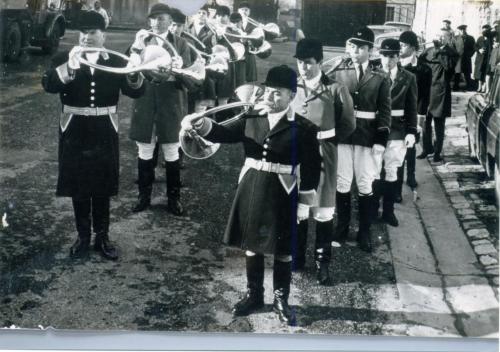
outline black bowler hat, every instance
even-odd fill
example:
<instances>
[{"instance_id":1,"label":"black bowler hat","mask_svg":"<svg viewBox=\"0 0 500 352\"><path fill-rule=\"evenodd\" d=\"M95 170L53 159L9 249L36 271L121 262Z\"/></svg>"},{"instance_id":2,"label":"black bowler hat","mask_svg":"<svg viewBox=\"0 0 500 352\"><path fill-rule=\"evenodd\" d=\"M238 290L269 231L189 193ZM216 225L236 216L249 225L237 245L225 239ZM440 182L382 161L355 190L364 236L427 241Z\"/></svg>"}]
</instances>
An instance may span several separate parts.
<instances>
[{"instance_id":1,"label":"black bowler hat","mask_svg":"<svg viewBox=\"0 0 500 352\"><path fill-rule=\"evenodd\" d=\"M282 65L280 66L276 66L270 69L267 75L266 80L263 84L266 86L274 88L285 88L290 90L295 93L297 90L297 74L293 69L286 65Z\"/></svg>"},{"instance_id":2,"label":"black bowler hat","mask_svg":"<svg viewBox=\"0 0 500 352\"><path fill-rule=\"evenodd\" d=\"M300 60L303 60L309 58L314 58L319 63L323 58L323 51L322 44L319 40L312 38L304 38L297 43L296 50L294 57Z\"/></svg>"},{"instance_id":3,"label":"black bowler hat","mask_svg":"<svg viewBox=\"0 0 500 352\"><path fill-rule=\"evenodd\" d=\"M149 17L153 17L162 14L171 14L171 9L168 5L161 3L157 3L152 6L148 15L148 19Z\"/></svg>"},{"instance_id":4,"label":"black bowler hat","mask_svg":"<svg viewBox=\"0 0 500 352\"><path fill-rule=\"evenodd\" d=\"M467 25L463 24L459 26L456 28L460 30L465 30L467 27Z\"/></svg>"},{"instance_id":5,"label":"black bowler hat","mask_svg":"<svg viewBox=\"0 0 500 352\"><path fill-rule=\"evenodd\" d=\"M228 6L220 5L222 6L218 6L216 10L216 15L223 16L230 16L230 14L231 12L229 7Z\"/></svg>"},{"instance_id":6,"label":"black bowler hat","mask_svg":"<svg viewBox=\"0 0 500 352\"><path fill-rule=\"evenodd\" d=\"M413 47L417 50L419 49L419 45L417 36L414 32L410 31L406 31L400 34L399 41L403 43L407 44Z\"/></svg>"},{"instance_id":7,"label":"black bowler hat","mask_svg":"<svg viewBox=\"0 0 500 352\"><path fill-rule=\"evenodd\" d=\"M170 11L170 15L172 18L173 22L181 24L185 24L186 20L186 16L179 10L175 8L171 8Z\"/></svg>"},{"instance_id":8,"label":"black bowler hat","mask_svg":"<svg viewBox=\"0 0 500 352\"><path fill-rule=\"evenodd\" d=\"M95 11L83 11L79 17L78 22L78 31L84 31L96 29L105 30L105 21L102 15Z\"/></svg>"},{"instance_id":9,"label":"black bowler hat","mask_svg":"<svg viewBox=\"0 0 500 352\"><path fill-rule=\"evenodd\" d=\"M242 21L242 17L239 13L235 12L234 12L230 15L229 19L231 23L237 23L241 21Z\"/></svg>"},{"instance_id":10,"label":"black bowler hat","mask_svg":"<svg viewBox=\"0 0 500 352\"><path fill-rule=\"evenodd\" d=\"M352 35L352 37L348 39L349 42L356 45L368 45L373 48L374 40L374 32L369 28L365 26L360 28Z\"/></svg>"},{"instance_id":11,"label":"black bowler hat","mask_svg":"<svg viewBox=\"0 0 500 352\"><path fill-rule=\"evenodd\" d=\"M245 1L241 2L238 6L238 9L242 8L246 8L250 9L249 3Z\"/></svg>"},{"instance_id":12,"label":"black bowler hat","mask_svg":"<svg viewBox=\"0 0 500 352\"><path fill-rule=\"evenodd\" d=\"M381 55L388 54L399 54L400 50L400 44L398 39L390 38L386 38L388 39L383 40L380 47L379 52Z\"/></svg>"}]
</instances>

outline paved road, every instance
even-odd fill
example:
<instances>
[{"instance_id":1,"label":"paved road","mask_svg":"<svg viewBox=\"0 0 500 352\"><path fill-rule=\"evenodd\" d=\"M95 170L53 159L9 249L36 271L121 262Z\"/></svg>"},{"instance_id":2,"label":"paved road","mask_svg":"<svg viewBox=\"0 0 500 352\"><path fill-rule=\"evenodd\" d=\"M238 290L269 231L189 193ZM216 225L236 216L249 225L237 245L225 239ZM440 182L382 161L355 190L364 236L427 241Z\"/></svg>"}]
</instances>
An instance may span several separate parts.
<instances>
[{"instance_id":1,"label":"paved road","mask_svg":"<svg viewBox=\"0 0 500 352\"><path fill-rule=\"evenodd\" d=\"M49 60L34 49L20 63L1 66L0 82L0 202L8 212L9 227L0 229L0 326L36 327L40 325L64 328L229 332L293 332L362 335L445 336L498 336L498 235L491 200L492 190L487 187L472 193L471 186L485 183L483 176L467 177L467 189L461 185L462 171L452 164L434 165L425 160L418 163L419 198L415 203L409 189L405 188L405 201L396 208L402 224L397 230L378 223L374 225L375 252L370 256L357 249L354 242L356 223L346 247L335 249L332 266L333 281L329 287L318 287L314 281L314 264L309 260L305 272L294 275L291 302L297 313L297 327L285 327L272 314L271 257L267 262L265 300L269 303L263 311L248 318L232 319L230 309L245 288L244 263L241 252L222 246L221 240L242 160L242 149L236 146L223 146L216 156L204 161L188 160L183 175L185 186L181 193L189 215L176 218L165 211L164 172L158 168L151 211L133 215L130 210L136 199L136 147L127 137L130 122L131 100L123 97L120 106L121 168L120 195L112 201L111 236L122 252L119 262L108 262L95 255L86 261L73 261L68 258L68 250L75 237L71 201L53 196L57 173L57 122L58 97L43 93L39 80ZM467 97L459 94L454 96L454 118L450 120L445 155L450 162L455 154L463 156L456 165L473 165L453 139L453 128L463 126L463 105ZM293 65L294 43L274 44L271 59L259 62L260 81L268 68L278 62ZM134 35L129 32L108 33L109 48L124 51ZM68 32L62 43L62 48L70 48L76 37L76 32ZM460 186L451 188L444 174L456 174ZM478 220L465 218L464 208L472 208ZM481 175L481 170L474 165L472 171Z\"/></svg>"}]
</instances>

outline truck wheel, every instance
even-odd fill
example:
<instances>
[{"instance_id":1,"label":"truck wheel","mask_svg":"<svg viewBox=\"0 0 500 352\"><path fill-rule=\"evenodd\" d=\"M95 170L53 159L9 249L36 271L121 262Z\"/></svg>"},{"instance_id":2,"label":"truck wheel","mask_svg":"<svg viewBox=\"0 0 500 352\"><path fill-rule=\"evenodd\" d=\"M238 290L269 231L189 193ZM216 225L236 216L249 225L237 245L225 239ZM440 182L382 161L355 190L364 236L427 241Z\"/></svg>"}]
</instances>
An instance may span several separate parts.
<instances>
[{"instance_id":1,"label":"truck wheel","mask_svg":"<svg viewBox=\"0 0 500 352\"><path fill-rule=\"evenodd\" d=\"M4 37L5 38L2 47L3 52L1 56L2 60L7 62L10 61L16 61L19 57L21 53L21 44L22 40L21 35L21 31L18 23L14 22L9 25Z\"/></svg>"},{"instance_id":2,"label":"truck wheel","mask_svg":"<svg viewBox=\"0 0 500 352\"><path fill-rule=\"evenodd\" d=\"M60 39L61 33L60 27L59 25L55 25L49 36L47 43L42 46L42 50L44 54L51 54L55 52L59 46Z\"/></svg>"}]
</instances>

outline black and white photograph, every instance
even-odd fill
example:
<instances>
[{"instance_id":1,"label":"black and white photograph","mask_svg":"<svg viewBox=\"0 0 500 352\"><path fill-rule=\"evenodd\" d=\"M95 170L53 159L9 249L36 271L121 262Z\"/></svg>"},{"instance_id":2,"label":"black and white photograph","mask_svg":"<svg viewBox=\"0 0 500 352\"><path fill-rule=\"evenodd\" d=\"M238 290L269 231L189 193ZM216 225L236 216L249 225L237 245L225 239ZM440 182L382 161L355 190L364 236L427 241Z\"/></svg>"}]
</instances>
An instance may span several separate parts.
<instances>
[{"instance_id":1,"label":"black and white photograph","mask_svg":"<svg viewBox=\"0 0 500 352\"><path fill-rule=\"evenodd\" d=\"M20 329L194 333L244 333L327 336L449 338L480 338L499 341L499 328L500 70L500 0L0 0L0 334Z\"/></svg>"}]
</instances>

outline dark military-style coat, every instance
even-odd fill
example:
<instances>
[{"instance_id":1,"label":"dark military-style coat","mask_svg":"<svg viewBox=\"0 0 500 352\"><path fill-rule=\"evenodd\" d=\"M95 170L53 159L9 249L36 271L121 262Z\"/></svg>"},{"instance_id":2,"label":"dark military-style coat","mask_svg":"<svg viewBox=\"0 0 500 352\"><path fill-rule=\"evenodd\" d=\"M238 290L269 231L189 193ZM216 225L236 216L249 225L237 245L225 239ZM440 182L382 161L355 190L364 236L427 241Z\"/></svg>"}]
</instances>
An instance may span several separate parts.
<instances>
[{"instance_id":1,"label":"dark military-style coat","mask_svg":"<svg viewBox=\"0 0 500 352\"><path fill-rule=\"evenodd\" d=\"M134 102L133 111L129 136L132 140L143 143L151 143L154 130L160 144L178 142L181 120L187 113L187 89L181 78L174 75L168 80L159 81L145 80L146 92L142 97ZM175 35L169 34L168 38L183 60L183 68L188 67L192 64L191 59L191 52L186 40ZM151 37L146 44L149 45L158 45Z\"/></svg>"},{"instance_id":2,"label":"dark military-style coat","mask_svg":"<svg viewBox=\"0 0 500 352\"><path fill-rule=\"evenodd\" d=\"M355 129L356 125L356 121L354 117L352 99L346 86L333 81L323 74L317 86L312 90L306 87L303 79L299 78L296 96L292 104L292 109L297 113L306 118L317 126L319 131L317 138L319 142L320 149L320 153L322 157L322 173L318 190L318 207L335 207L335 202L337 175L337 140L347 138Z\"/></svg>"},{"instance_id":3,"label":"dark military-style coat","mask_svg":"<svg viewBox=\"0 0 500 352\"><path fill-rule=\"evenodd\" d=\"M329 76L333 79L347 86L352 97L355 111L376 113L374 119L356 117L356 129L350 136L344 139L339 139L338 143L358 145L367 147L371 147L375 144L380 144L385 146L387 142L391 123L391 108L390 83L387 75L369 64L360 83L358 80L354 66L351 60L347 60L338 69Z\"/></svg>"},{"instance_id":4,"label":"dark military-style coat","mask_svg":"<svg viewBox=\"0 0 500 352\"><path fill-rule=\"evenodd\" d=\"M138 81L135 86L128 81L126 76L106 72L96 69L93 74L88 66L83 65L75 73L74 80L68 75L67 64L69 52L57 53L52 59L51 66L43 75L42 84L45 90L50 93L58 93L63 106L60 114L59 133L59 172L56 192L57 196L79 197L100 196L112 196L118 194L119 173L118 117L116 113L98 116L87 116L64 112L64 106L83 108L109 107L116 106L119 100L120 92L132 98L139 98L144 92L144 85ZM119 57L101 54L96 63L110 67L122 67L126 65L125 60Z\"/></svg>"},{"instance_id":5,"label":"dark military-style coat","mask_svg":"<svg viewBox=\"0 0 500 352\"><path fill-rule=\"evenodd\" d=\"M459 55L455 69L455 73L462 73L465 75L470 75L472 71L472 63L471 59L474 54L475 50L475 41L473 37L467 34L465 35L459 34L454 39L454 45L456 50Z\"/></svg>"},{"instance_id":6,"label":"dark military-style coat","mask_svg":"<svg viewBox=\"0 0 500 352\"><path fill-rule=\"evenodd\" d=\"M228 245L259 253L290 255L292 246L292 234L296 231L297 219L297 202L315 206L313 194L319 183L321 160L319 151L316 126L305 118L288 111L288 115L283 116L271 130L267 116L250 116L227 125L222 125L212 122L212 128L205 138L213 142L224 143L243 143L246 158L251 158L255 160L290 165L295 169L300 165L301 174L300 193L297 184L297 176L273 173L245 167L241 170L240 179L224 236L224 241Z\"/></svg>"},{"instance_id":7,"label":"dark military-style coat","mask_svg":"<svg viewBox=\"0 0 500 352\"><path fill-rule=\"evenodd\" d=\"M478 37L475 45L476 55L474 65L474 79L483 81L485 80L488 68L489 59L492 47L492 40L490 35L482 35ZM482 54L478 51L481 49L484 49L484 52Z\"/></svg>"},{"instance_id":8,"label":"dark military-style coat","mask_svg":"<svg viewBox=\"0 0 500 352\"><path fill-rule=\"evenodd\" d=\"M389 140L403 140L407 134L417 134L417 89L416 76L402 68L398 64L398 72L395 79L391 85L391 109L392 119ZM402 116L395 116L401 114L399 113L402 112Z\"/></svg>"},{"instance_id":9,"label":"dark military-style coat","mask_svg":"<svg viewBox=\"0 0 500 352\"><path fill-rule=\"evenodd\" d=\"M421 62L421 60L417 60L417 64L415 65L410 64L403 66L404 69L414 74L416 78L417 84L417 114L422 115L426 115L428 110L430 99L430 91L432 80L432 71L429 66Z\"/></svg>"},{"instance_id":10,"label":"dark military-style coat","mask_svg":"<svg viewBox=\"0 0 500 352\"><path fill-rule=\"evenodd\" d=\"M432 71L432 78L429 109L428 111L434 118L445 118L451 116L451 87L450 83L454 75L454 70L458 56L457 52L452 47L445 45L441 48L432 47L427 49L421 54L420 58L422 62L428 64Z\"/></svg>"},{"instance_id":11,"label":"dark military-style coat","mask_svg":"<svg viewBox=\"0 0 500 352\"><path fill-rule=\"evenodd\" d=\"M246 75L246 82L253 82L257 81L257 67L256 58L254 54L248 53L252 46L248 43L246 43L246 47L245 60L246 67L245 71ZM249 34L256 28L257 28L254 24L247 22L247 26L242 29L245 33Z\"/></svg>"}]
</instances>

